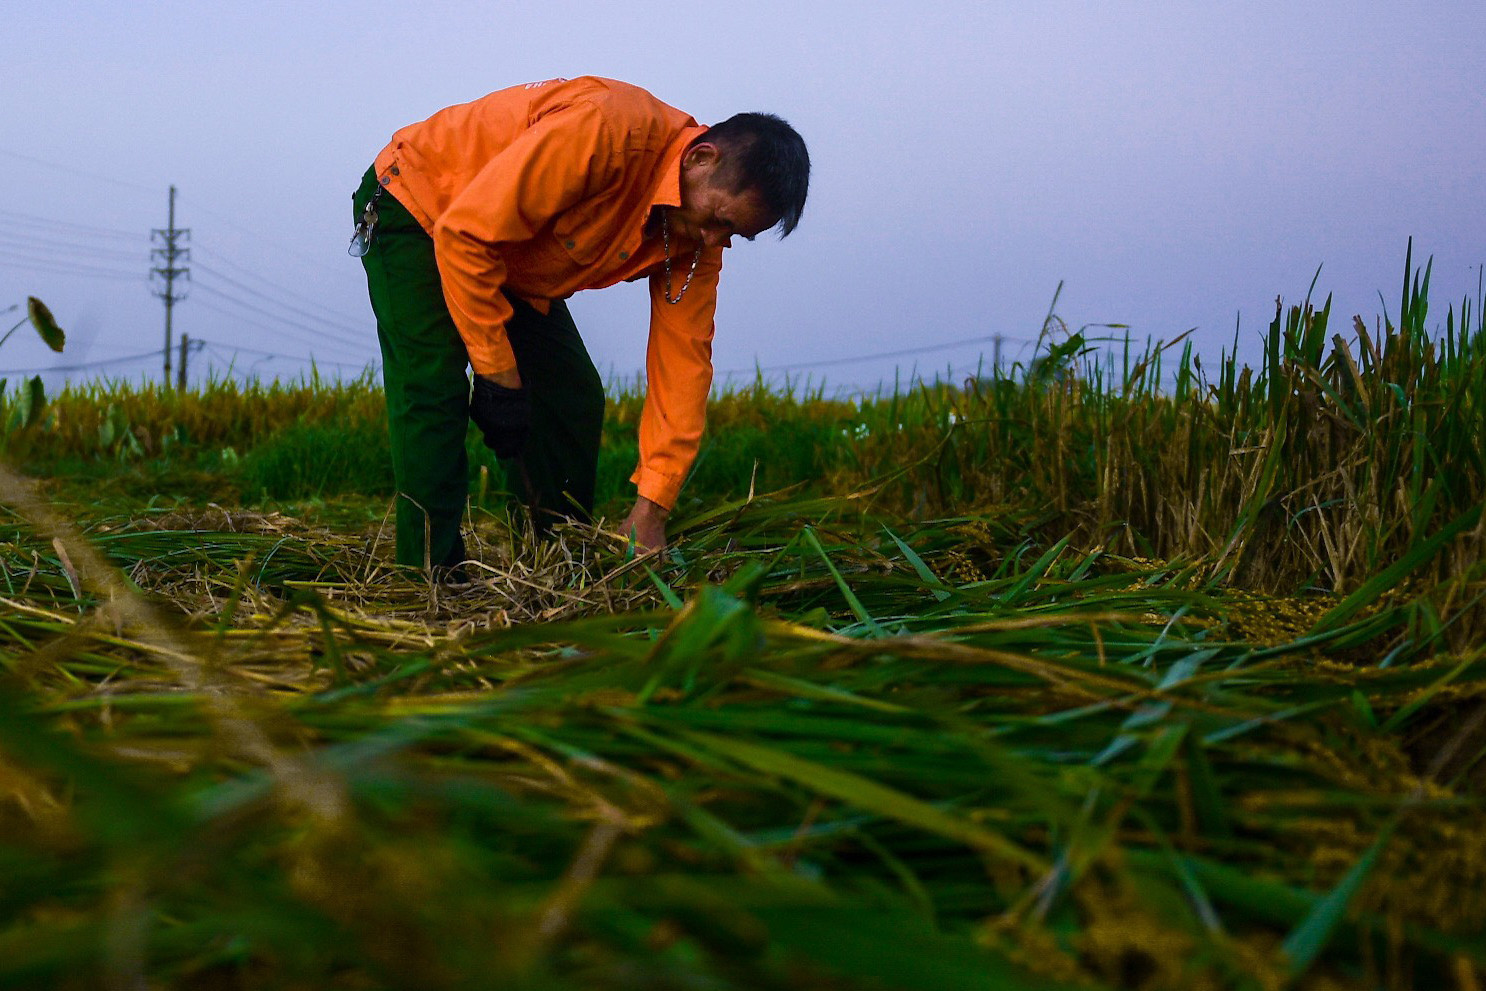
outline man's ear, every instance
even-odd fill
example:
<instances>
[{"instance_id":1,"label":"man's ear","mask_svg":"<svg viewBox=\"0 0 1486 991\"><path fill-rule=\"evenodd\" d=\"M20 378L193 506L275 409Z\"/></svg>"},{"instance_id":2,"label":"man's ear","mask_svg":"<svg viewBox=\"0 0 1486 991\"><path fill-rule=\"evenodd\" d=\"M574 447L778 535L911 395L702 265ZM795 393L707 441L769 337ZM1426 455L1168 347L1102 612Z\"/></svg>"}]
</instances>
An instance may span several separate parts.
<instances>
[{"instance_id":1,"label":"man's ear","mask_svg":"<svg viewBox=\"0 0 1486 991\"><path fill-rule=\"evenodd\" d=\"M682 160L682 166L688 170L700 167L707 171L715 169L722 159L721 149L713 143L705 141L699 141L688 148Z\"/></svg>"}]
</instances>

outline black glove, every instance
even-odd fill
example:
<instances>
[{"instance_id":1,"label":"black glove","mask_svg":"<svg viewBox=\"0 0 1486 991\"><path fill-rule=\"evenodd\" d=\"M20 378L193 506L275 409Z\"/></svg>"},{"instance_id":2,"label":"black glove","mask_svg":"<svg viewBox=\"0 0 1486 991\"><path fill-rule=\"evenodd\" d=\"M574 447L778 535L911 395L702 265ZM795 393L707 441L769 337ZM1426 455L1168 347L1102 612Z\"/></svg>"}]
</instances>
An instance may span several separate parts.
<instances>
[{"instance_id":1,"label":"black glove","mask_svg":"<svg viewBox=\"0 0 1486 991\"><path fill-rule=\"evenodd\" d=\"M525 389L504 387L489 379L475 375L470 406L470 417L483 433L485 444L501 459L519 457L523 452L529 429L531 417L530 401Z\"/></svg>"}]
</instances>

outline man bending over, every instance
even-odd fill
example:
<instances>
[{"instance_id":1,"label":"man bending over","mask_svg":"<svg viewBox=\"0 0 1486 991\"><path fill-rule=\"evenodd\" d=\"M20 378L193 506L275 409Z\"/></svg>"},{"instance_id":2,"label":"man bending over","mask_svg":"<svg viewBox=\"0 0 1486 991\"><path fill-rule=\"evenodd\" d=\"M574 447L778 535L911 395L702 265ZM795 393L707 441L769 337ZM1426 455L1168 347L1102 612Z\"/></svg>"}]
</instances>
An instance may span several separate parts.
<instances>
[{"instance_id":1,"label":"man bending over","mask_svg":"<svg viewBox=\"0 0 1486 991\"><path fill-rule=\"evenodd\" d=\"M712 375L711 346L722 249L776 227L787 236L799 222L808 190L809 158L802 138L784 121L770 114L741 114L708 128L637 87L609 79L585 77L512 87L444 110L395 132L354 195L353 253L362 256L380 341L397 498L397 561L404 566L450 568L466 558L460 529L469 481L464 442L467 420L474 420L528 507L540 532L561 518L585 519L591 515L604 406L603 385L563 301L574 292L648 278L651 308L635 502L622 527L644 548L665 547L666 521L699 446Z\"/></svg>"}]
</instances>

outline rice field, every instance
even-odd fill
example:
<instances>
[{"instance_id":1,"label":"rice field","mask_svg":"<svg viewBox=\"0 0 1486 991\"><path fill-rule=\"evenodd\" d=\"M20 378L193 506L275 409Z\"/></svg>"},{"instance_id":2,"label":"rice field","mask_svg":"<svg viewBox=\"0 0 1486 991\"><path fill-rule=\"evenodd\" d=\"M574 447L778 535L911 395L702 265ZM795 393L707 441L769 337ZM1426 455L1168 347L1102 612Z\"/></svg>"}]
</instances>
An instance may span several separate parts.
<instances>
[{"instance_id":1,"label":"rice field","mask_svg":"<svg viewBox=\"0 0 1486 991\"><path fill-rule=\"evenodd\" d=\"M4 392L0 556L0 986L48 988L1013 989L1480 989L1486 981L1486 328L1477 299L1428 322L1428 273L1407 262L1399 311L1337 329L1328 302L1278 308L1257 370L1225 357L1209 371L1182 341L1112 349L1050 320L1034 363L858 402L763 384L714 399L705 446L662 555L636 556L600 523L533 542L495 464L471 442L472 588L456 591L392 569L381 395L373 382L217 383L189 393L112 382L38 398L13 384ZM600 503L621 514L641 397L624 392L610 404Z\"/></svg>"}]
</instances>

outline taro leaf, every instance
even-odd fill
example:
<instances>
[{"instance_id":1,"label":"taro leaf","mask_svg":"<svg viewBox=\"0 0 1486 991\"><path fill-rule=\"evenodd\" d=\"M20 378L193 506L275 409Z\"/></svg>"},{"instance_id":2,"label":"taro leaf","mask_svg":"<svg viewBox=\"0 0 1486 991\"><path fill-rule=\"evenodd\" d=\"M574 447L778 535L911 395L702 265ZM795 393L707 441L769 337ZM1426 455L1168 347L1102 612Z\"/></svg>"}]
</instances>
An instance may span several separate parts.
<instances>
[{"instance_id":1,"label":"taro leaf","mask_svg":"<svg viewBox=\"0 0 1486 991\"><path fill-rule=\"evenodd\" d=\"M31 323L48 347L55 352L62 352L65 345L65 333L58 325L49 308L36 297L30 296L27 301L28 317Z\"/></svg>"},{"instance_id":2,"label":"taro leaf","mask_svg":"<svg viewBox=\"0 0 1486 991\"><path fill-rule=\"evenodd\" d=\"M110 403L105 414L101 419L98 430L99 446L104 450L112 450L116 436L115 422L116 407Z\"/></svg>"}]
</instances>

